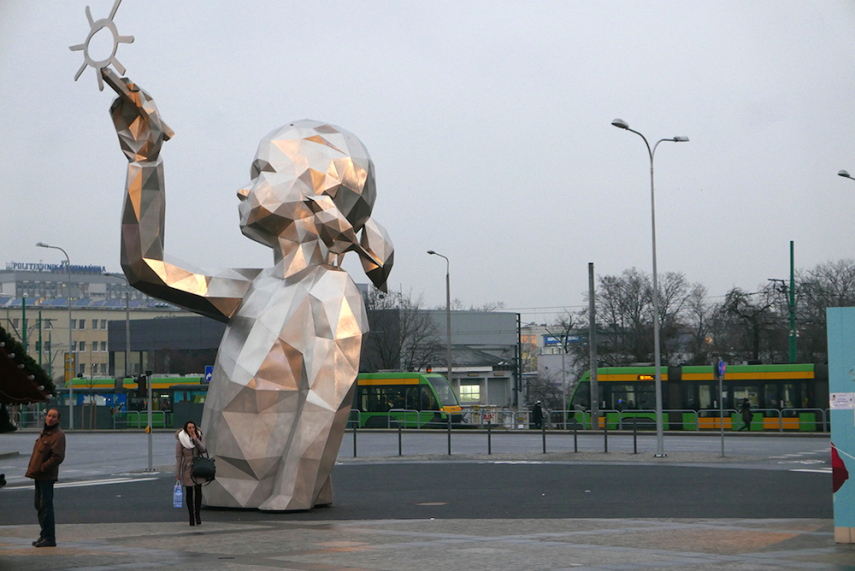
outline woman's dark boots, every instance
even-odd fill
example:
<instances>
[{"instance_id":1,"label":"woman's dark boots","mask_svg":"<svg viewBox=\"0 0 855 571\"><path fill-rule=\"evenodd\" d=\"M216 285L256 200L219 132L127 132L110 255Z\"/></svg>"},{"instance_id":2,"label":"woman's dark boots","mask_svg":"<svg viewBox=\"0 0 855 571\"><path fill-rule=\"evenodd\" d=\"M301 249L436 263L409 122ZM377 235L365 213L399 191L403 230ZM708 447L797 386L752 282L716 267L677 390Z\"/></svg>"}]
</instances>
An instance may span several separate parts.
<instances>
[{"instance_id":1,"label":"woman's dark boots","mask_svg":"<svg viewBox=\"0 0 855 571\"><path fill-rule=\"evenodd\" d=\"M201 524L201 519L200 514L201 510L202 500L201 486L197 486L195 492L194 497L195 519L195 524Z\"/></svg>"}]
</instances>

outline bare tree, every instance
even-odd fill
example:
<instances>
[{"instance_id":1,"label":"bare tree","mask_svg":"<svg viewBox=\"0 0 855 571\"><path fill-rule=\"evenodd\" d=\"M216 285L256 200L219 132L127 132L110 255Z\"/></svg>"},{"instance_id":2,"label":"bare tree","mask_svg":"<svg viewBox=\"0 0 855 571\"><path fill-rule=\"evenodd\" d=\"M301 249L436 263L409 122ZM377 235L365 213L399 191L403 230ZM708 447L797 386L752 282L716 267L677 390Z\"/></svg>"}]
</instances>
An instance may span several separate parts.
<instances>
[{"instance_id":1,"label":"bare tree","mask_svg":"<svg viewBox=\"0 0 855 571\"><path fill-rule=\"evenodd\" d=\"M807 362L826 362L827 357L826 309L830 307L855 307L855 259L842 259L835 262L831 261L819 264L810 270L798 272L796 276L796 327L798 334L797 346L800 360Z\"/></svg>"},{"instance_id":2,"label":"bare tree","mask_svg":"<svg viewBox=\"0 0 855 571\"><path fill-rule=\"evenodd\" d=\"M562 399L562 393L561 380L551 375L543 374L539 374L536 376L529 378L527 382L528 393L528 399L531 404L540 400L545 410L563 410L565 407L561 405Z\"/></svg>"},{"instance_id":3,"label":"bare tree","mask_svg":"<svg viewBox=\"0 0 855 571\"><path fill-rule=\"evenodd\" d=\"M728 291L720 310L725 323L729 317L735 319L729 323L731 331L728 337L732 357L740 357L759 361L763 357L768 361L778 360L781 356L781 348L774 338L781 335L781 316L775 309L776 293L774 287L767 285L755 292L748 293L737 287Z\"/></svg>"},{"instance_id":4,"label":"bare tree","mask_svg":"<svg viewBox=\"0 0 855 571\"><path fill-rule=\"evenodd\" d=\"M710 363L712 359L713 338L712 333L712 324L716 308L707 300L707 288L697 282L692 288L686 299L685 312L685 323L687 330L690 334L687 350L689 354L689 364L698 365L705 365Z\"/></svg>"},{"instance_id":5,"label":"bare tree","mask_svg":"<svg viewBox=\"0 0 855 571\"><path fill-rule=\"evenodd\" d=\"M385 294L372 287L365 297L370 330L363 349L362 368L368 371L403 369L409 371L415 371L440 361L444 346L440 341L440 334L428 311L423 309L423 298L414 296L411 292Z\"/></svg>"}]
</instances>

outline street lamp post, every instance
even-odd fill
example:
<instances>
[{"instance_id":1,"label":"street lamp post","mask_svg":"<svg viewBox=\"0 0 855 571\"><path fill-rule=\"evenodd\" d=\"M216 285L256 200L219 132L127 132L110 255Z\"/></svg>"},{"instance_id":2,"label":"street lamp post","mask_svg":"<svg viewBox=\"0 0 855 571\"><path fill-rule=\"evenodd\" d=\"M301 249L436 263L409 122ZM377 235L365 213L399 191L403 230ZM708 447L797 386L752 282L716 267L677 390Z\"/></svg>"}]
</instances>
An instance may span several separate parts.
<instances>
[{"instance_id":1,"label":"street lamp post","mask_svg":"<svg viewBox=\"0 0 855 571\"><path fill-rule=\"evenodd\" d=\"M72 341L71 279L71 270L70 259L66 251L59 247L49 245L39 241L36 245L38 247L60 250L66 257L68 281L68 293L67 297L68 305L68 345L69 349L67 366L68 374L69 404L69 429L74 429L73 402L73 385L74 371L72 367L75 363Z\"/></svg>"},{"instance_id":2,"label":"street lamp post","mask_svg":"<svg viewBox=\"0 0 855 571\"><path fill-rule=\"evenodd\" d=\"M656 250L655 210L654 177L654 157L656 149L661 142L689 142L688 136L676 136L671 138L659 139L652 148L644 135L630 128L628 124L621 119L613 119L612 125L639 135L644 141L649 154L650 164L651 219L652 237L652 266L654 318L654 343L655 377L656 420L657 436L657 450L656 457L665 457L664 446L661 372L661 363L659 315L659 297Z\"/></svg>"},{"instance_id":3,"label":"street lamp post","mask_svg":"<svg viewBox=\"0 0 855 571\"><path fill-rule=\"evenodd\" d=\"M27 293L23 293L22 298L22 341L25 355L29 354L28 348L27 331L26 307Z\"/></svg>"},{"instance_id":4,"label":"street lamp post","mask_svg":"<svg viewBox=\"0 0 855 571\"><path fill-rule=\"evenodd\" d=\"M451 314L450 281L450 263L447 257L432 250L426 251L430 255L435 255L444 258L446 261L447 266L446 279L446 294L447 302L446 306L447 328L447 348L447 379L453 390L452 373L451 340Z\"/></svg>"}]
</instances>

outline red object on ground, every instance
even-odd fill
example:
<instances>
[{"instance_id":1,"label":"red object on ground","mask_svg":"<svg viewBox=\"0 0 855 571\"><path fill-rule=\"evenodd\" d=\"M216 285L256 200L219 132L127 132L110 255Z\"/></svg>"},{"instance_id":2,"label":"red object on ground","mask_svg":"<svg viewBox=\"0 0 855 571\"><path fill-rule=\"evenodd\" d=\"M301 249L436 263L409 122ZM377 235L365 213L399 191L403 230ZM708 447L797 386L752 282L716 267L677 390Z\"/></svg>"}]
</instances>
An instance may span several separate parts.
<instances>
[{"instance_id":1,"label":"red object on ground","mask_svg":"<svg viewBox=\"0 0 855 571\"><path fill-rule=\"evenodd\" d=\"M836 493L849 478L849 473L842 459L837 451L837 448L832 444L831 450L832 454L832 465L833 487L833 492Z\"/></svg>"}]
</instances>

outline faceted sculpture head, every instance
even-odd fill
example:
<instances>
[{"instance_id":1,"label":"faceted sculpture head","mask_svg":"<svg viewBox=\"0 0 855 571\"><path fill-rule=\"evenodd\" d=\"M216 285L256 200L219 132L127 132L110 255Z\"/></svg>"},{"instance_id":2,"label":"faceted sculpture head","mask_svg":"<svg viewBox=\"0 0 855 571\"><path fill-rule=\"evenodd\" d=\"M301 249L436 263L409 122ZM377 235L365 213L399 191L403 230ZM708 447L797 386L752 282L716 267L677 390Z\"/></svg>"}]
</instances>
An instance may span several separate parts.
<instances>
[{"instance_id":1,"label":"faceted sculpture head","mask_svg":"<svg viewBox=\"0 0 855 571\"><path fill-rule=\"evenodd\" d=\"M251 183L238 191L241 232L249 238L274 248L279 247L283 241L303 242L305 237L297 235L305 230L295 225L295 221L314 216L318 208L312 206L312 201L322 197L329 197L337 210L350 224L354 232L359 232L370 218L376 195L373 164L367 151L356 136L335 126L310 120L301 120L289 124L272 132L262 139L251 168Z\"/></svg>"}]
</instances>

